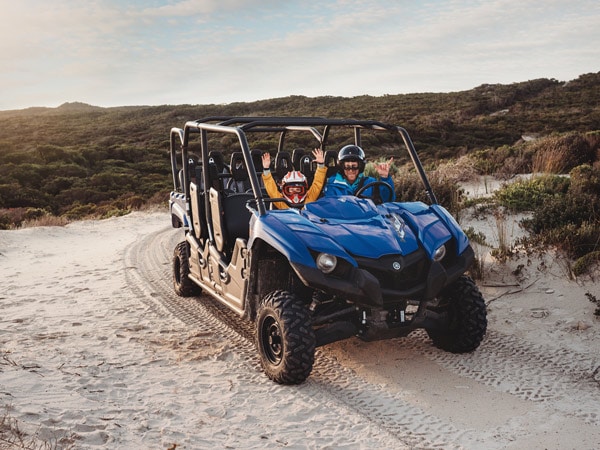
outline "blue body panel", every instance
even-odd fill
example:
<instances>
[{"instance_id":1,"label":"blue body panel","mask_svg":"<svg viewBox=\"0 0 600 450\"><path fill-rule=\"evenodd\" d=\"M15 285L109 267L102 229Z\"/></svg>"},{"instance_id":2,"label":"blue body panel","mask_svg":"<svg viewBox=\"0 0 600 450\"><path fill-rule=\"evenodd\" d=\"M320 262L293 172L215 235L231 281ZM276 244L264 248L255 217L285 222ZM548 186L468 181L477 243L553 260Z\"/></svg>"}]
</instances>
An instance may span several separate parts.
<instances>
[{"instance_id":1,"label":"blue body panel","mask_svg":"<svg viewBox=\"0 0 600 450\"><path fill-rule=\"evenodd\" d=\"M280 252L288 257L291 262L311 267L316 267L314 260L308 249L318 252L323 252L347 259L352 265L357 266L356 262L346 252L333 238L325 234L317 226L293 209L269 211L266 215L260 216L253 215L250 224L251 231L248 246L252 248L254 239L261 239L268 243Z\"/></svg>"},{"instance_id":2,"label":"blue body panel","mask_svg":"<svg viewBox=\"0 0 600 450\"><path fill-rule=\"evenodd\" d=\"M435 250L453 237L457 238L460 254L469 243L459 226L440 205L429 206L423 203L387 203L377 206L370 200L349 196L341 197L325 197L308 204L300 211L291 209L269 211L265 216L255 216L252 220L249 247L254 239L262 239L288 257L291 262L315 268L314 259L309 250L329 253L345 259L356 267L355 257L377 259L387 255L408 255L422 247L431 259Z\"/></svg>"}]
</instances>

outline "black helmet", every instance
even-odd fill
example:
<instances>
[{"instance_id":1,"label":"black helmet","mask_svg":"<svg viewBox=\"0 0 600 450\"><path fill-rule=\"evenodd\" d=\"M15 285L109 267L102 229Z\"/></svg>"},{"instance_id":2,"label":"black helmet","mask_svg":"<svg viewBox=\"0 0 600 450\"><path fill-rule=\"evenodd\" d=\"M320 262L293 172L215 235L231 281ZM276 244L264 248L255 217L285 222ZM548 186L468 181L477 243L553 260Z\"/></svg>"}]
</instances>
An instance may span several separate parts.
<instances>
[{"instance_id":1,"label":"black helmet","mask_svg":"<svg viewBox=\"0 0 600 450\"><path fill-rule=\"evenodd\" d=\"M339 150L338 157L338 164L339 170L343 172L343 168L344 162L349 161L357 161L359 164L359 171L363 172L365 165L365 154L362 148L356 145L346 145Z\"/></svg>"}]
</instances>

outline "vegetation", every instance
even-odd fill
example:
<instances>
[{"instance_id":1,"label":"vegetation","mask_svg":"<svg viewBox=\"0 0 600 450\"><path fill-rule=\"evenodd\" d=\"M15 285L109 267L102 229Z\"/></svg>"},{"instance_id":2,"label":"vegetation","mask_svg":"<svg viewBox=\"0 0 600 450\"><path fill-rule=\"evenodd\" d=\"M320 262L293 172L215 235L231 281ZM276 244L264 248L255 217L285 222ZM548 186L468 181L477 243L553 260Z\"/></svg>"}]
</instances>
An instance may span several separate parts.
<instances>
[{"instance_id":1,"label":"vegetation","mask_svg":"<svg viewBox=\"0 0 600 450\"><path fill-rule=\"evenodd\" d=\"M314 116L373 119L402 125L409 131L431 178L431 182L439 202L458 215L465 202L457 183L467 174L493 175L511 179L515 174L534 173L534 178L509 184L495 195L493 202L513 211L533 210L533 217L525 223L532 236L527 244L555 245L570 257L582 260L577 267L587 267L598 259L600 228L600 72L587 74L566 83L551 79L541 79L507 85L483 85L468 91L449 93L425 93L402 95L309 98L298 96L223 105L174 105L101 108L79 103L67 103L57 108L33 108L15 111L0 111L0 230L33 223L58 224L85 217L107 217L124 214L149 204L166 203L172 184L168 152L170 128L201 117L229 115L242 116ZM396 157L394 173L399 199L428 201L408 161ZM389 158L390 138L366 138L365 146L371 160ZM265 139L259 146L265 149L273 148L275 142ZM227 148L227 138L219 143Z\"/></svg>"}]
</instances>

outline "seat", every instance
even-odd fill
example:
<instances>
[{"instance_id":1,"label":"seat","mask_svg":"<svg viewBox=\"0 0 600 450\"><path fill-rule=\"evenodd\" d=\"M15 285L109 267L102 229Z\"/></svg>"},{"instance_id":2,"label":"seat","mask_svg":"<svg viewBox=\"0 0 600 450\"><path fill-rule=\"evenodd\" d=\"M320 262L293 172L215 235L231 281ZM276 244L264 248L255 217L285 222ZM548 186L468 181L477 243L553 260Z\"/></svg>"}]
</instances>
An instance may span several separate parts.
<instances>
[{"instance_id":1,"label":"seat","mask_svg":"<svg viewBox=\"0 0 600 450\"><path fill-rule=\"evenodd\" d=\"M231 177L230 171L229 167L225 164L223 154L219 151L213 150L208 153L209 171L211 174L211 179L215 171L209 168L213 165L216 169L216 176L219 180L219 189L224 190L226 187Z\"/></svg>"},{"instance_id":2,"label":"seat","mask_svg":"<svg viewBox=\"0 0 600 450\"><path fill-rule=\"evenodd\" d=\"M254 166L257 173L258 174L262 174L263 170L262 161L262 157L263 151L259 149L255 149L251 150L251 155Z\"/></svg>"},{"instance_id":3,"label":"seat","mask_svg":"<svg viewBox=\"0 0 600 450\"><path fill-rule=\"evenodd\" d=\"M255 168L258 179L259 185L261 189L264 189L264 183L262 179L263 168L262 164L262 160L263 150L257 149L253 149L251 152L252 161Z\"/></svg>"},{"instance_id":4,"label":"seat","mask_svg":"<svg viewBox=\"0 0 600 450\"><path fill-rule=\"evenodd\" d=\"M242 152L233 152L231 156L230 165L231 177L226 187L228 191L236 193L241 193L245 192L251 188L248 174Z\"/></svg>"},{"instance_id":5,"label":"seat","mask_svg":"<svg viewBox=\"0 0 600 450\"><path fill-rule=\"evenodd\" d=\"M188 154L187 166L188 174L191 182L196 182L196 168L199 163L199 159L197 155L193 154ZM178 188L182 193L185 189L183 175L184 168L182 167L178 173L178 181L179 185Z\"/></svg>"},{"instance_id":6,"label":"seat","mask_svg":"<svg viewBox=\"0 0 600 450\"><path fill-rule=\"evenodd\" d=\"M213 163L209 163L208 167L209 177L209 181L208 185L213 188L222 193L224 187L222 180L218 171L217 165Z\"/></svg>"},{"instance_id":7,"label":"seat","mask_svg":"<svg viewBox=\"0 0 600 450\"><path fill-rule=\"evenodd\" d=\"M293 150L292 154L292 158L293 166L295 170L301 170L300 167L300 162L301 158L305 155L306 151L302 148L297 148Z\"/></svg>"},{"instance_id":8,"label":"seat","mask_svg":"<svg viewBox=\"0 0 600 450\"><path fill-rule=\"evenodd\" d=\"M226 237L228 246L232 247L238 237L247 240L249 237L249 225L251 213L246 206L248 201L254 198L252 193L238 193L236 194L231 194L223 199L223 207L225 219L227 236Z\"/></svg>"},{"instance_id":9,"label":"seat","mask_svg":"<svg viewBox=\"0 0 600 450\"><path fill-rule=\"evenodd\" d=\"M215 164L217 168L217 172L220 173L224 173L225 171L225 164L223 155L220 151L216 150L213 150L209 152L208 156L208 160L209 164Z\"/></svg>"},{"instance_id":10,"label":"seat","mask_svg":"<svg viewBox=\"0 0 600 450\"><path fill-rule=\"evenodd\" d=\"M235 242L238 237L247 240L249 236L249 225L251 214L246 205L248 201L254 199L253 194L244 192L240 193L235 193L225 196L211 187L209 193L212 221L213 235L215 247L218 251L230 257Z\"/></svg>"},{"instance_id":11,"label":"seat","mask_svg":"<svg viewBox=\"0 0 600 450\"><path fill-rule=\"evenodd\" d=\"M337 173L337 152L333 150L327 150L324 154L324 164L327 169L327 178L331 177Z\"/></svg>"},{"instance_id":12,"label":"seat","mask_svg":"<svg viewBox=\"0 0 600 450\"><path fill-rule=\"evenodd\" d=\"M289 172L293 170L293 164L291 155L286 151L280 151L275 155L274 170L274 178L279 181Z\"/></svg>"},{"instance_id":13,"label":"seat","mask_svg":"<svg viewBox=\"0 0 600 450\"><path fill-rule=\"evenodd\" d=\"M308 154L304 154L300 159L299 164L300 162L300 171L304 174L307 180L309 186L312 182L316 168L312 163L313 159L312 155Z\"/></svg>"}]
</instances>

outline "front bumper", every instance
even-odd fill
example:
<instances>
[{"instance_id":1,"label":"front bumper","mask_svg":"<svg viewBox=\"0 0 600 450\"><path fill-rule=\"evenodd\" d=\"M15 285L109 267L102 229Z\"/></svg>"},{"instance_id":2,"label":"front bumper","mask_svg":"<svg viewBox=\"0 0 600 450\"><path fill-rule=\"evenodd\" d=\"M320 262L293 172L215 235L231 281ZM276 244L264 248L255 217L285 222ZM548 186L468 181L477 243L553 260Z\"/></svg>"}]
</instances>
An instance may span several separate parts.
<instances>
[{"instance_id":1,"label":"front bumper","mask_svg":"<svg viewBox=\"0 0 600 450\"><path fill-rule=\"evenodd\" d=\"M474 258L473 249L469 246L462 254L455 257L450 261L432 262L425 260L421 253L402 260L406 267L406 272L399 270L394 270L392 264L388 264L393 258L388 257L379 261L362 261L357 258L359 268L353 268L343 279L325 275L319 269L300 265L292 264L297 274L305 285L345 299L360 306L383 307L387 304L394 304L407 300L422 300L426 301L434 299L447 285L452 283L467 271Z\"/></svg>"}]
</instances>

